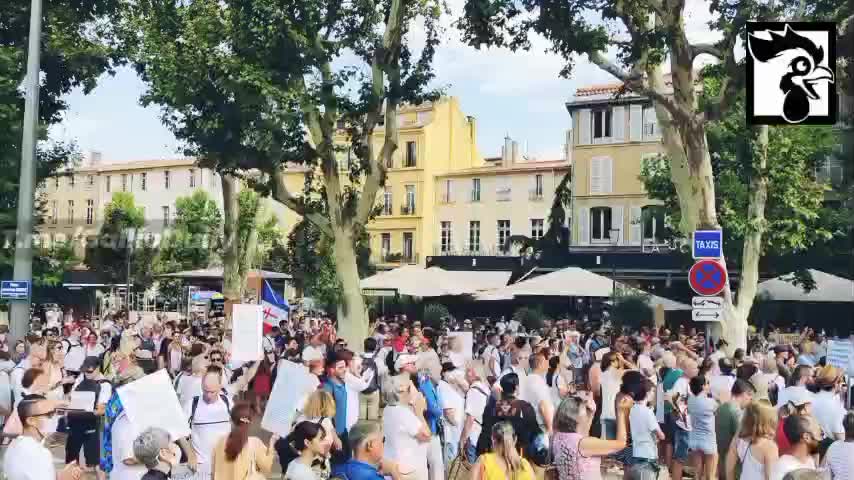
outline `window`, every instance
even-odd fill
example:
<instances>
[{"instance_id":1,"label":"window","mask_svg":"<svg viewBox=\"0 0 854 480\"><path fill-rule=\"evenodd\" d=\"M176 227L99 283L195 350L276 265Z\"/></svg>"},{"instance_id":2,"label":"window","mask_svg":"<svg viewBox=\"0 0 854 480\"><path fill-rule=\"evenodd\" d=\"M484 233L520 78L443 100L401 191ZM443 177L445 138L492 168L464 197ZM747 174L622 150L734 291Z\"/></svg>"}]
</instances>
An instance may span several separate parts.
<instances>
[{"instance_id":1,"label":"window","mask_svg":"<svg viewBox=\"0 0 854 480\"><path fill-rule=\"evenodd\" d=\"M405 161L404 167L416 167L417 163L417 153L416 142L410 141L406 142Z\"/></svg>"},{"instance_id":2,"label":"window","mask_svg":"<svg viewBox=\"0 0 854 480\"><path fill-rule=\"evenodd\" d=\"M665 239L664 216L664 208L661 206L653 205L642 207L643 238L645 243L663 243Z\"/></svg>"},{"instance_id":3,"label":"window","mask_svg":"<svg viewBox=\"0 0 854 480\"><path fill-rule=\"evenodd\" d=\"M381 251L382 259L385 260L390 254L390 240L391 236L390 233L381 233Z\"/></svg>"},{"instance_id":4,"label":"window","mask_svg":"<svg viewBox=\"0 0 854 480\"><path fill-rule=\"evenodd\" d=\"M481 198L481 179L477 178L472 179L471 202L480 202Z\"/></svg>"},{"instance_id":5,"label":"window","mask_svg":"<svg viewBox=\"0 0 854 480\"><path fill-rule=\"evenodd\" d=\"M611 208L607 207L595 207L590 210L591 220L591 241L608 241L610 238L612 225L611 220L612 215Z\"/></svg>"},{"instance_id":6,"label":"window","mask_svg":"<svg viewBox=\"0 0 854 480\"><path fill-rule=\"evenodd\" d=\"M480 221L470 221L469 236L469 252L480 252Z\"/></svg>"},{"instance_id":7,"label":"window","mask_svg":"<svg viewBox=\"0 0 854 480\"><path fill-rule=\"evenodd\" d=\"M146 191L147 187L147 173L143 172L140 177L141 179L141 189L142 191Z\"/></svg>"},{"instance_id":8,"label":"window","mask_svg":"<svg viewBox=\"0 0 854 480\"><path fill-rule=\"evenodd\" d=\"M76 180L76 176L72 174L72 175L69 176L69 187L73 189L75 186Z\"/></svg>"},{"instance_id":9,"label":"window","mask_svg":"<svg viewBox=\"0 0 854 480\"><path fill-rule=\"evenodd\" d=\"M439 224L441 225L440 232L440 249L441 253L447 253L452 250L451 223L450 221L443 221Z\"/></svg>"},{"instance_id":10,"label":"window","mask_svg":"<svg viewBox=\"0 0 854 480\"><path fill-rule=\"evenodd\" d=\"M392 193L389 187L385 187L384 193L383 195L384 199L383 208L383 215L392 215L393 211L392 198Z\"/></svg>"},{"instance_id":11,"label":"window","mask_svg":"<svg viewBox=\"0 0 854 480\"><path fill-rule=\"evenodd\" d=\"M612 167L612 159L609 157L595 157L590 159L590 167L589 190L590 194L604 194L611 193L613 188Z\"/></svg>"},{"instance_id":12,"label":"window","mask_svg":"<svg viewBox=\"0 0 854 480\"><path fill-rule=\"evenodd\" d=\"M537 240L541 239L544 235L544 219L531 219L531 237L533 240Z\"/></svg>"},{"instance_id":13,"label":"window","mask_svg":"<svg viewBox=\"0 0 854 480\"><path fill-rule=\"evenodd\" d=\"M403 252L402 252L404 261L409 262L414 262L416 258L414 251L413 232L404 232L402 235Z\"/></svg>"},{"instance_id":14,"label":"window","mask_svg":"<svg viewBox=\"0 0 854 480\"><path fill-rule=\"evenodd\" d=\"M446 204L453 203L452 190L452 179L447 179L444 183L441 198L441 202Z\"/></svg>"},{"instance_id":15,"label":"window","mask_svg":"<svg viewBox=\"0 0 854 480\"><path fill-rule=\"evenodd\" d=\"M609 109L596 110L592 112L592 129L594 142L595 140L609 138L612 136L612 111L609 107Z\"/></svg>"},{"instance_id":16,"label":"window","mask_svg":"<svg viewBox=\"0 0 854 480\"><path fill-rule=\"evenodd\" d=\"M165 172L164 170L164 183L165 189L169 189L170 187L170 171L166 170Z\"/></svg>"},{"instance_id":17,"label":"window","mask_svg":"<svg viewBox=\"0 0 854 480\"><path fill-rule=\"evenodd\" d=\"M127 191L127 174L123 174L121 175L122 191L125 192Z\"/></svg>"},{"instance_id":18,"label":"window","mask_svg":"<svg viewBox=\"0 0 854 480\"><path fill-rule=\"evenodd\" d=\"M510 220L497 220L498 246L501 250L505 247L511 235L511 225Z\"/></svg>"},{"instance_id":19,"label":"window","mask_svg":"<svg viewBox=\"0 0 854 480\"><path fill-rule=\"evenodd\" d=\"M89 187L94 186L94 176L92 175L88 175L87 179L87 183Z\"/></svg>"},{"instance_id":20,"label":"window","mask_svg":"<svg viewBox=\"0 0 854 480\"><path fill-rule=\"evenodd\" d=\"M537 198L542 198L543 194L543 174L536 174L534 178L534 193Z\"/></svg>"},{"instance_id":21,"label":"window","mask_svg":"<svg viewBox=\"0 0 854 480\"><path fill-rule=\"evenodd\" d=\"M195 188L196 184L196 173L195 169L189 169L189 184L190 188Z\"/></svg>"},{"instance_id":22,"label":"window","mask_svg":"<svg viewBox=\"0 0 854 480\"><path fill-rule=\"evenodd\" d=\"M68 200L68 224L72 224L74 219L74 201L72 200Z\"/></svg>"},{"instance_id":23,"label":"window","mask_svg":"<svg viewBox=\"0 0 854 480\"><path fill-rule=\"evenodd\" d=\"M654 138L660 136L660 133L657 122L657 118L655 112L654 107L648 106L643 108L643 136L645 139Z\"/></svg>"},{"instance_id":24,"label":"window","mask_svg":"<svg viewBox=\"0 0 854 480\"><path fill-rule=\"evenodd\" d=\"M54 225L58 223L58 201L56 200L52 200L51 203L50 223Z\"/></svg>"},{"instance_id":25,"label":"window","mask_svg":"<svg viewBox=\"0 0 854 480\"><path fill-rule=\"evenodd\" d=\"M111 190L111 176L109 175L107 175L105 179L106 188L106 192L108 192L108 194Z\"/></svg>"},{"instance_id":26,"label":"window","mask_svg":"<svg viewBox=\"0 0 854 480\"><path fill-rule=\"evenodd\" d=\"M170 207L168 206L162 206L163 221L163 225L164 227L168 227L169 226L170 218Z\"/></svg>"},{"instance_id":27,"label":"window","mask_svg":"<svg viewBox=\"0 0 854 480\"><path fill-rule=\"evenodd\" d=\"M415 214L416 204L415 189L415 185L405 185L405 199L404 214L411 215Z\"/></svg>"},{"instance_id":28,"label":"window","mask_svg":"<svg viewBox=\"0 0 854 480\"><path fill-rule=\"evenodd\" d=\"M86 220L86 224L91 226L94 222L94 200L92 199L88 199L87 201Z\"/></svg>"}]
</instances>

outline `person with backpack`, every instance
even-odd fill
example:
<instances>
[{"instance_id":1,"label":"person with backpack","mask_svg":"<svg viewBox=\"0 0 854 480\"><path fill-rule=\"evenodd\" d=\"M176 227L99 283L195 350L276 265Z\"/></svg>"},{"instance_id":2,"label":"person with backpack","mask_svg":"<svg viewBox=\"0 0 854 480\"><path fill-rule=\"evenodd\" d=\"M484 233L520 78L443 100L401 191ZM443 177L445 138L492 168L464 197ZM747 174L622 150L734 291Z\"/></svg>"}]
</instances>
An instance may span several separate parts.
<instances>
[{"instance_id":1,"label":"person with backpack","mask_svg":"<svg viewBox=\"0 0 854 480\"><path fill-rule=\"evenodd\" d=\"M84 346L81 342L81 328L74 328L62 343L64 352L63 367L65 371L65 375L71 377L75 378L79 376L83 362L86 357L86 351Z\"/></svg>"},{"instance_id":2,"label":"person with backpack","mask_svg":"<svg viewBox=\"0 0 854 480\"><path fill-rule=\"evenodd\" d=\"M536 412L530 403L518 398L520 379L516 373L511 372L504 375L500 381L501 394L491 407L487 406L484 412L482 428L477 444L477 453L481 455L490 452L492 429L495 424L506 421L511 423L516 436L517 448L522 451L526 458L538 464L545 464L545 458L540 458L542 453L535 444L535 440L541 432L538 425Z\"/></svg>"},{"instance_id":3,"label":"person with backpack","mask_svg":"<svg viewBox=\"0 0 854 480\"><path fill-rule=\"evenodd\" d=\"M98 370L100 363L99 357L91 356L85 359L81 366L82 374L72 388L72 397L75 392L83 392L92 393L94 398L91 411L80 412L70 411L67 415L68 438L65 447L65 463L69 464L78 461L82 446L87 469L92 470L98 465L100 450L98 430L99 417L103 416L106 405L112 394L112 388L109 382L103 380Z\"/></svg>"},{"instance_id":4,"label":"person with backpack","mask_svg":"<svg viewBox=\"0 0 854 480\"><path fill-rule=\"evenodd\" d=\"M361 392L359 420L379 420L379 413L380 377L386 372L385 365L377 361L376 354L378 344L376 338L369 337L364 340L364 352L362 355L362 365L363 371L362 378L368 381L369 387Z\"/></svg>"}]
</instances>

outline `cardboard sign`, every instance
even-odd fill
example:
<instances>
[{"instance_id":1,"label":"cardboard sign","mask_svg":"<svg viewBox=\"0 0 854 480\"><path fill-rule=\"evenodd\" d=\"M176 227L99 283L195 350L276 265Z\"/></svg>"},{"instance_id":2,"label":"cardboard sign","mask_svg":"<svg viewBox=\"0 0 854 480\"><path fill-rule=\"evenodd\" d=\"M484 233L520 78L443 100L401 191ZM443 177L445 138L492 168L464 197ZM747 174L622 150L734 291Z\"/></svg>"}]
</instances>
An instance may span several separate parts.
<instances>
[{"instance_id":1,"label":"cardboard sign","mask_svg":"<svg viewBox=\"0 0 854 480\"><path fill-rule=\"evenodd\" d=\"M263 352L262 348L263 326L263 314L261 305L241 304L235 304L233 308L232 335L231 346L231 358L236 361L241 361L245 362L261 360Z\"/></svg>"},{"instance_id":2,"label":"cardboard sign","mask_svg":"<svg viewBox=\"0 0 854 480\"><path fill-rule=\"evenodd\" d=\"M173 439L183 438L190 435L189 420L185 414L171 381L166 370L163 369L118 388L117 392L127 415L137 435L150 427L157 427L165 429Z\"/></svg>"}]
</instances>

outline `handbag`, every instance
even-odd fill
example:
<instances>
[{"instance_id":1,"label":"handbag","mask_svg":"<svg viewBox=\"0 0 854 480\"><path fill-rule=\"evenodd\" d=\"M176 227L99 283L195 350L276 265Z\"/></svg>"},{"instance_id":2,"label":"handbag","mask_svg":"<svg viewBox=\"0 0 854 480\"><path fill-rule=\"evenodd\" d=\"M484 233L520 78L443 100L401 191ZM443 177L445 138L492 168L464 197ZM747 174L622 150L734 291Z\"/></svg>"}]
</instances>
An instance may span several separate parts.
<instances>
[{"instance_id":1,"label":"handbag","mask_svg":"<svg viewBox=\"0 0 854 480\"><path fill-rule=\"evenodd\" d=\"M448 470L447 480L469 480L471 477L473 466L467 459L465 454L461 452L451 463Z\"/></svg>"}]
</instances>

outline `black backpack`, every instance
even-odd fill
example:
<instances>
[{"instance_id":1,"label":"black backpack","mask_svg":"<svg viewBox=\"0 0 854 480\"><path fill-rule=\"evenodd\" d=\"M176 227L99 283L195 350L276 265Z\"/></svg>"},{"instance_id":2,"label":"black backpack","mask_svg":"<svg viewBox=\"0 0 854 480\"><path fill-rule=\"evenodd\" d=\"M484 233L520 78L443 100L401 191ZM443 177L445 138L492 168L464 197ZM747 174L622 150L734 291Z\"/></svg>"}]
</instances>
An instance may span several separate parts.
<instances>
[{"instance_id":1,"label":"black backpack","mask_svg":"<svg viewBox=\"0 0 854 480\"><path fill-rule=\"evenodd\" d=\"M379 376L378 372L375 358L373 357L363 357L363 362L364 368L372 371L373 375L369 387L360 393L367 394L371 394L379 390L380 386L379 381Z\"/></svg>"},{"instance_id":2,"label":"black backpack","mask_svg":"<svg viewBox=\"0 0 854 480\"><path fill-rule=\"evenodd\" d=\"M194 417L197 409L200 398L200 396L194 396L192 402L191 409L191 413L189 419L189 425L192 429ZM220 397L226 406L228 412L230 413L232 407L229 398L228 392L224 389L221 390ZM228 420L219 422L200 423L196 425L216 424L223 423L227 423L231 421L229 418Z\"/></svg>"}]
</instances>

